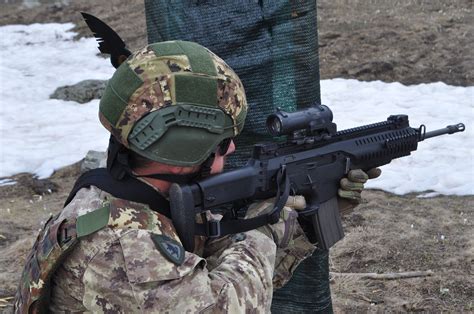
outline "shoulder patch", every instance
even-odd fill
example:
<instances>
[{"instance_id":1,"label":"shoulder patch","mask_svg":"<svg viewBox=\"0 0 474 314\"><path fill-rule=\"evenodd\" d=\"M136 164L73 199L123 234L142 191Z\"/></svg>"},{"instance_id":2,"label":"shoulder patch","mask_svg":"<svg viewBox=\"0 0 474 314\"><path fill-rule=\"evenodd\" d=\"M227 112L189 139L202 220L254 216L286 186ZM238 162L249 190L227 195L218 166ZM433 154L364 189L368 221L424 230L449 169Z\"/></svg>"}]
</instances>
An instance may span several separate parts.
<instances>
[{"instance_id":1,"label":"shoulder patch","mask_svg":"<svg viewBox=\"0 0 474 314\"><path fill-rule=\"evenodd\" d=\"M177 265L182 265L184 261L185 251L182 245L178 242L164 235L152 234L151 238L158 250L169 260L173 263Z\"/></svg>"}]
</instances>

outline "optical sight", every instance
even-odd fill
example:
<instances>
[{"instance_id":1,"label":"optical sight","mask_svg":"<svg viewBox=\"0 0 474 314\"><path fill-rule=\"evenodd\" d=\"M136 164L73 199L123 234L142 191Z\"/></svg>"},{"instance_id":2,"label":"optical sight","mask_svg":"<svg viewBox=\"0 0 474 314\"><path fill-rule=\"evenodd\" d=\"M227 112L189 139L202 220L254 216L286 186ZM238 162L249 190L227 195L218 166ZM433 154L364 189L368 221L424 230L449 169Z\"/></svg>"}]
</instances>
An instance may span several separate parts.
<instances>
[{"instance_id":1,"label":"optical sight","mask_svg":"<svg viewBox=\"0 0 474 314\"><path fill-rule=\"evenodd\" d=\"M332 134L336 133L336 124L332 123L333 117L332 111L325 105L316 104L304 109L289 113L278 109L277 112L268 116L266 123L268 131L274 136L288 135L292 135L296 132L305 130L307 135L316 135L322 133Z\"/></svg>"}]
</instances>

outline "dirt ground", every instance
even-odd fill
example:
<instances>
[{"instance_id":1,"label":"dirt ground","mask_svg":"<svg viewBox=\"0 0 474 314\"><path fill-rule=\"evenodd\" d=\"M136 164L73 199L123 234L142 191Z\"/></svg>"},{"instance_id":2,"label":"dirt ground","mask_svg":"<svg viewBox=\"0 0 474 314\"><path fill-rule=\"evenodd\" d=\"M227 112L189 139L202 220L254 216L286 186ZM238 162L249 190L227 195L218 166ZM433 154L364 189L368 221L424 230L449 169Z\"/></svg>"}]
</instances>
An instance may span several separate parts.
<instances>
[{"instance_id":1,"label":"dirt ground","mask_svg":"<svg viewBox=\"0 0 474 314\"><path fill-rule=\"evenodd\" d=\"M333 276L331 282L335 312L398 312L402 311L449 312L474 312L474 227L474 197L441 196L429 198L419 198L417 194L399 196L371 189L363 194L366 201L344 219L346 237L332 249L330 265ZM451 85L474 86L474 26L471 0L442 1L336 0L318 0L319 19L321 78L341 77L368 80L398 81L407 84L415 84L441 81ZM17 184L0 188L0 309L8 312L11 308L9 299L14 293L25 256L30 248L40 223L59 210L79 172L79 163L56 172L49 180L38 180L25 173L13 177ZM90 0L74 0L69 5L47 4L28 9L17 4L1 4L0 25L54 22L74 22L79 36L90 35L79 15L80 11L89 12L103 19L119 32L133 50L146 43L143 1L133 0L94 1ZM354 273L393 273L433 270L432 276L391 280L364 279Z\"/></svg>"}]
</instances>

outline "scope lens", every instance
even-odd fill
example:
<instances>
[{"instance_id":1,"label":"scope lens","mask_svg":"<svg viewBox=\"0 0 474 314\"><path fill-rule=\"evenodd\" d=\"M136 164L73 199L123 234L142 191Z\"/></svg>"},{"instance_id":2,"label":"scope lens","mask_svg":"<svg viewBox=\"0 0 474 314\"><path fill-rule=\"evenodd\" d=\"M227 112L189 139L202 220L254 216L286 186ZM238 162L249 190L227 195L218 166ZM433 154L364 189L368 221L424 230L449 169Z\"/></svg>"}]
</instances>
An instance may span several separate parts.
<instances>
[{"instance_id":1,"label":"scope lens","mask_svg":"<svg viewBox=\"0 0 474 314\"><path fill-rule=\"evenodd\" d=\"M282 130L282 126L281 122L279 118L275 116L271 120L269 124L269 131L274 135L280 135L280 134Z\"/></svg>"}]
</instances>

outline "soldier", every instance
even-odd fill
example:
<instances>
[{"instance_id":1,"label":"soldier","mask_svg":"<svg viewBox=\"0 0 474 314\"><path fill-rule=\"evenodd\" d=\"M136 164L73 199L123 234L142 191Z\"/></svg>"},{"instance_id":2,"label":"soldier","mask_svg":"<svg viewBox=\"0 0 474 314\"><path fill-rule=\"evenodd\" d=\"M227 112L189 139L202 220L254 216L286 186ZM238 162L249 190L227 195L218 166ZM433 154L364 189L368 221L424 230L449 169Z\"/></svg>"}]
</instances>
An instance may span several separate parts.
<instances>
[{"instance_id":1,"label":"soldier","mask_svg":"<svg viewBox=\"0 0 474 314\"><path fill-rule=\"evenodd\" d=\"M185 251L172 223L166 212L141 203L117 197L95 186L79 189L73 200L59 214L48 221L40 233L26 264L15 303L15 311L20 312L48 310L55 312L63 311L120 312L269 312L273 290L284 285L300 262L314 251L315 245L309 242L297 221L297 210L305 208L303 197L290 197L278 223L243 233L217 239L196 238L194 252ZM240 133L243 127L247 110L245 94L241 81L226 63L204 47L192 42L172 41L149 45L133 54L121 64L109 82L100 103L99 119L121 146L109 148L109 171L114 172L116 179L135 178L153 188L157 195L166 197L172 182L180 182L221 172L223 168L225 157L236 150L232 138ZM355 170L343 183L340 195L349 199L359 199L367 174ZM271 200L251 205L247 216L255 216L272 208L273 204Z\"/></svg>"}]
</instances>

